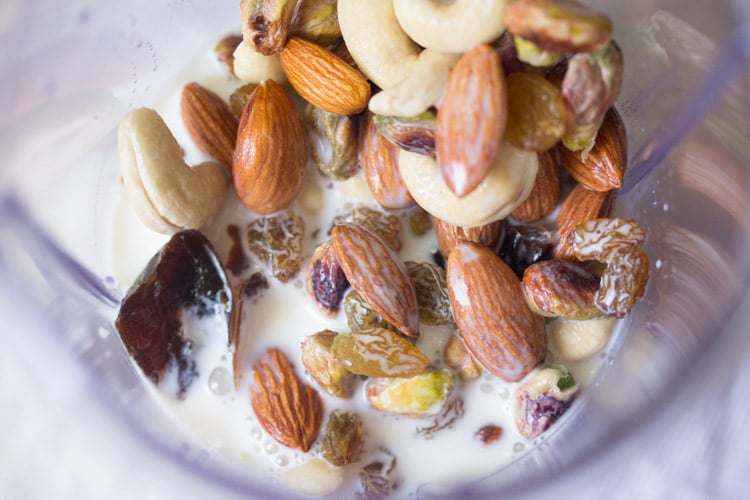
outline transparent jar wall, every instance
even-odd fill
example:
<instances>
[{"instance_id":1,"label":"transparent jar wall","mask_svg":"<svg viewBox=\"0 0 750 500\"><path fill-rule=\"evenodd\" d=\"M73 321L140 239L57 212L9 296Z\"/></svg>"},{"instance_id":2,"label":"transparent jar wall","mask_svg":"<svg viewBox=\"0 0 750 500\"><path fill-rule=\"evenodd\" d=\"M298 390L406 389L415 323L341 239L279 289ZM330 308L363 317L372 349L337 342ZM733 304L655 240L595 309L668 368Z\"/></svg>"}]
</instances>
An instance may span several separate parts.
<instances>
[{"instance_id":1,"label":"transparent jar wall","mask_svg":"<svg viewBox=\"0 0 750 500\"><path fill-rule=\"evenodd\" d=\"M0 169L0 219L4 235L0 244L1 284L24 290L23 299L36 303L74 357L94 373L127 432L134 432L144 443L190 468L200 469L209 481L218 481L265 496L269 494L228 471L191 459L180 451L186 439L164 421L133 370L110 327L120 293L107 278L113 201L119 191L115 133L120 116L129 108L157 103L193 56L237 26L238 2L144 1L54 4L7 0L0 5L0 32L5 49L0 56L0 147L5 161ZM679 1L642 1L632 5L606 0L595 4L615 19L615 37L624 51L627 70L619 106L628 128L630 162L624 194L618 200L618 211L650 225L651 282L646 297L629 320L618 354L565 425L525 460L476 485L475 494L497 490L520 491L532 486L525 481L567 470L585 457L605 452L604 444L614 436L624 436L663 404L668 388L687 370L696 355L720 337L724 321L745 289L748 270L748 146L742 135L748 130L748 98L741 63L738 18L727 3L686 5ZM708 115L692 128L693 121L710 109Z\"/></svg>"}]
</instances>

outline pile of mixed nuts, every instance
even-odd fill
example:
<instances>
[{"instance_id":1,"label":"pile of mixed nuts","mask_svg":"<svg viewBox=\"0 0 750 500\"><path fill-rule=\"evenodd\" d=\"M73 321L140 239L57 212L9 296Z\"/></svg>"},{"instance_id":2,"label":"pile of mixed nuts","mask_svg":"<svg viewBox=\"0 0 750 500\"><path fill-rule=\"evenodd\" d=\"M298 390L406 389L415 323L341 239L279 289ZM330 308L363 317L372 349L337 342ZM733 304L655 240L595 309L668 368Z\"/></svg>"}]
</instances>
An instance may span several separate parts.
<instances>
[{"instance_id":1,"label":"pile of mixed nuts","mask_svg":"<svg viewBox=\"0 0 750 500\"><path fill-rule=\"evenodd\" d=\"M544 365L547 351L546 317L582 321L626 316L643 295L649 273L649 258L642 248L648 231L635 221L609 217L627 162L626 130L615 108L624 64L607 16L571 0L514 0L436 2L428 0L241 0L242 35L227 36L216 46L216 55L239 81L228 102L196 82L185 85L181 102L182 120L196 147L214 160L190 167L172 133L157 112L143 108L128 112L120 126L119 147L124 189L136 213L148 228L174 236L153 260L125 298L116 325L123 342L146 376L158 382L169 367L178 368L181 395L195 377L189 342L183 338L178 311L186 307L214 308L229 319L227 342L237 352L243 336L242 303L269 285L264 275L239 280L244 260L241 249L223 264L201 231L224 206L230 183L242 204L257 216L246 230L249 248L279 282L288 282L304 270L307 291L325 316L346 315L350 331L311 331L297 354L271 348L252 364L251 405L260 424L278 443L307 452L318 439L325 459L337 467L357 461L363 440L362 424L355 413L336 411L326 421L320 391L345 400L361 389L373 409L408 416L463 415L459 390L486 371L506 381L517 382L517 425L530 440L544 432L571 404L579 388L564 365ZM292 211L312 167L335 183L362 174L374 200L373 206L358 208L331 221L330 236L307 261L302 255L303 220ZM439 245L434 262L403 262L399 232L402 217L409 217L414 235L433 231ZM414 344L422 324L455 325L455 332L437 365ZM386 494L393 486L386 476L394 464L369 464L361 470L366 494ZM488 444L498 438L502 429L476 429ZM296 372L288 356L299 356L311 382ZM241 382L244 359L235 355L235 381ZM238 241L243 233L233 227L228 235Z\"/></svg>"}]
</instances>

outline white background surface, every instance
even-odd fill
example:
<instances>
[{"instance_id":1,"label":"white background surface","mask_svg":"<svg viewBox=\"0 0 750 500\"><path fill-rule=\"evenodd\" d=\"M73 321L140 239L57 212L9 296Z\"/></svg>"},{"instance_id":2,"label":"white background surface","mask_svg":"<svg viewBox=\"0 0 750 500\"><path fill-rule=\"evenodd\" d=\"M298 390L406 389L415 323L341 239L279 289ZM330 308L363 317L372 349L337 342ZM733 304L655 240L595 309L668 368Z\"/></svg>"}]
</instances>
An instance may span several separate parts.
<instances>
[{"instance_id":1,"label":"white background surface","mask_svg":"<svg viewBox=\"0 0 750 500\"><path fill-rule=\"evenodd\" d=\"M3 443L0 447L0 499L98 499L241 498L235 493L216 489L185 473L142 445L141 439L113 423L112 411L102 403L85 373L64 350L64 345L51 339L34 318L34 311L21 306L4 291L0 291L0 315L4 322L3 345L0 351L0 427L3 433ZM738 499L750 497L746 484L750 463L750 396L750 338L745 325L750 312L747 298L731 326L731 341L723 345L721 362L644 427L637 436L614 449L610 455L536 494L532 498L631 499Z\"/></svg>"}]
</instances>

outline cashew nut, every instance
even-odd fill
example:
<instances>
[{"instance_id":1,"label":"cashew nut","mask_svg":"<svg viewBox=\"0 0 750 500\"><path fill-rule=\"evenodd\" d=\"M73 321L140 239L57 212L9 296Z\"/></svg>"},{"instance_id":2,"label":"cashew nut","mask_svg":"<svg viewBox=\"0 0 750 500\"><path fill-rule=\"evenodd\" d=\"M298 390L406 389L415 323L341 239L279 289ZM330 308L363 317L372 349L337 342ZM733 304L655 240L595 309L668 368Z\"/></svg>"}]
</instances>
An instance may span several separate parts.
<instances>
[{"instance_id":1,"label":"cashew nut","mask_svg":"<svg viewBox=\"0 0 750 500\"><path fill-rule=\"evenodd\" d=\"M236 48L234 52L234 73L237 78L249 83L259 83L264 80L268 79L272 79L277 83L282 84L286 82L286 76L281 65L278 53L268 56L259 53L252 46L242 41Z\"/></svg>"},{"instance_id":2,"label":"cashew nut","mask_svg":"<svg viewBox=\"0 0 750 500\"><path fill-rule=\"evenodd\" d=\"M552 346L562 361L579 361L589 357L602 350L608 342L616 321L610 318L585 320L581 321L558 318L548 324L548 329Z\"/></svg>"},{"instance_id":3,"label":"cashew nut","mask_svg":"<svg viewBox=\"0 0 750 500\"><path fill-rule=\"evenodd\" d=\"M468 227L479 226L504 218L529 195L534 183L538 167L537 154L516 148L504 141L485 179L469 194L461 198L456 197L444 181L435 158L401 150L399 157L399 167L402 177L413 197L421 207L435 217L454 225Z\"/></svg>"},{"instance_id":4,"label":"cashew nut","mask_svg":"<svg viewBox=\"0 0 750 500\"><path fill-rule=\"evenodd\" d=\"M439 52L425 48L418 57L410 74L397 84L380 92L371 98L369 105L370 110L379 115L394 116L415 116L425 111L430 107L437 104L442 97L451 69L459 59L460 54Z\"/></svg>"},{"instance_id":5,"label":"cashew nut","mask_svg":"<svg viewBox=\"0 0 750 500\"><path fill-rule=\"evenodd\" d=\"M196 229L202 226L222 208L227 190L226 167L217 162L205 162L191 169L182 158L182 150L162 118L152 109L140 108L128 112L123 118L119 127L118 147L119 157L125 191L136 213L144 224L155 231L167 234L186 228Z\"/></svg>"},{"instance_id":6,"label":"cashew nut","mask_svg":"<svg viewBox=\"0 0 750 500\"><path fill-rule=\"evenodd\" d=\"M373 82L382 89L393 87L408 75L416 61L421 49L406 35L399 25L393 10L393 3L389 0L339 0L337 5L339 25L348 50L360 70Z\"/></svg>"},{"instance_id":7,"label":"cashew nut","mask_svg":"<svg viewBox=\"0 0 750 500\"><path fill-rule=\"evenodd\" d=\"M504 10L508 0L455 0L451 1L439 0L393 0L394 13L402 29L418 44L429 49L446 52L465 52L479 44L489 42L499 37L505 29Z\"/></svg>"}]
</instances>

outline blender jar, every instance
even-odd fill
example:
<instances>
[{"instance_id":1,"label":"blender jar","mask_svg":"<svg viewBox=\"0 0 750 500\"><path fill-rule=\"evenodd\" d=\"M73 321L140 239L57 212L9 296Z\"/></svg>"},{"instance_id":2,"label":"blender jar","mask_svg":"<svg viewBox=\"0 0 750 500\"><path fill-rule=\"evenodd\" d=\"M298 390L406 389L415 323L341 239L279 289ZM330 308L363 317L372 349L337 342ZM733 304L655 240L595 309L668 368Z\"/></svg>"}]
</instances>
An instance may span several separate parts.
<instances>
[{"instance_id":1,"label":"blender jar","mask_svg":"<svg viewBox=\"0 0 750 500\"><path fill-rule=\"evenodd\" d=\"M170 423L132 366L111 324L124 291L110 276L114 203L120 192L116 142L117 124L126 110L159 102L195 55L238 26L238 1L202 2L194 1L54 2L5 0L0 6L0 39L5 50L0 55L0 148L3 160L0 170L0 284L5 311L22 317L23 335L12 331L8 359L16 353L26 361L21 368L44 375L36 383L53 384L44 378L61 378L96 415L94 442L116 435L127 456L153 468L147 472L174 479L190 491L265 498L284 494L277 489L222 465ZM615 39L623 50L626 67L621 97L617 104L628 130L629 164L617 206L618 214L639 220L650 229L651 278L646 295L627 321L613 352L574 412L537 447L517 462L480 481L461 487L461 496L494 497L534 492L564 476L585 473L584 465L606 456L615 445L635 434L676 395L720 366L728 344L744 342L726 327L747 288L750 224L748 123L750 100L747 91L747 7L740 2L686 3L675 0L620 2L604 0L591 3L614 19ZM427 485L419 493L426 497L457 494Z\"/></svg>"}]
</instances>

